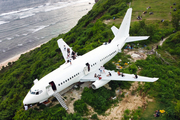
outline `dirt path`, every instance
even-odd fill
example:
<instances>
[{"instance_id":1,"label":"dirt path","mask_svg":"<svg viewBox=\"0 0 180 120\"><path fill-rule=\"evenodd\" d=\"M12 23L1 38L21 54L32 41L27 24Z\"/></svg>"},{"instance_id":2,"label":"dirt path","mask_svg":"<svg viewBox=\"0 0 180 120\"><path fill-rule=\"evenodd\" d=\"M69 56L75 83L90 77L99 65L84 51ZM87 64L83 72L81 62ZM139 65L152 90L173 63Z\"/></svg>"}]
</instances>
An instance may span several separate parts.
<instances>
[{"instance_id":1,"label":"dirt path","mask_svg":"<svg viewBox=\"0 0 180 120\"><path fill-rule=\"evenodd\" d=\"M112 23L116 22L114 23L122 23L120 22L124 19L120 18L118 18L114 20L113 19L105 20L102 22L106 24ZM153 18L149 18L145 20L159 20L160 21L162 19ZM131 22L140 21L142 21L137 19L132 19Z\"/></svg>"},{"instance_id":2,"label":"dirt path","mask_svg":"<svg viewBox=\"0 0 180 120\"><path fill-rule=\"evenodd\" d=\"M165 40L169 38L169 36L165 38L159 42L159 45L162 46L162 44L163 44Z\"/></svg>"}]
</instances>

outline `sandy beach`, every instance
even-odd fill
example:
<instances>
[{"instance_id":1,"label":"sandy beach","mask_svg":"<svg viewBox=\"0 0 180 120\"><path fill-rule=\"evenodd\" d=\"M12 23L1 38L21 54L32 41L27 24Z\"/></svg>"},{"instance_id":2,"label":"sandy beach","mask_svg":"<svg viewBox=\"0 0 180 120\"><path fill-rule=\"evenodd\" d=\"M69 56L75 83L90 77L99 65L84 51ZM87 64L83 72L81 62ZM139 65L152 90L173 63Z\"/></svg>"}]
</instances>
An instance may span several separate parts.
<instances>
[{"instance_id":1,"label":"sandy beach","mask_svg":"<svg viewBox=\"0 0 180 120\"><path fill-rule=\"evenodd\" d=\"M42 44L37 46L24 52L13 57L7 60L0 63L0 70L3 66L6 67L7 66L9 62L14 62L18 60L20 58L21 54L24 54L30 52L30 51L35 49L39 47L44 44L46 43L44 43Z\"/></svg>"}]
</instances>

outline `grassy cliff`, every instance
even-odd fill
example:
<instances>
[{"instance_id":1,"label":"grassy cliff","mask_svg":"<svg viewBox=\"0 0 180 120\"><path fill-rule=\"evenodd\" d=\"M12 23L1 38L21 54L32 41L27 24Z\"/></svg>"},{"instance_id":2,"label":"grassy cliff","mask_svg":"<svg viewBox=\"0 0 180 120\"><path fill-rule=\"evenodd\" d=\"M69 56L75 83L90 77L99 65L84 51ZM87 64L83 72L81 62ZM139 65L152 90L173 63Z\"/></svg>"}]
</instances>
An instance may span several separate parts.
<instances>
[{"instance_id":1,"label":"grassy cliff","mask_svg":"<svg viewBox=\"0 0 180 120\"><path fill-rule=\"evenodd\" d=\"M77 51L79 55L81 55L97 47L107 40L114 38L113 34L110 29L112 25L119 27L120 23L118 20L112 20L113 17L119 18L120 21L123 17L128 7L127 3L132 0L99 0L94 6L92 10L78 21L78 24L67 33L52 39L47 43L38 48L27 53L22 55L18 61L9 64L0 71L0 115L0 119L55 119L87 119L80 116L82 115L78 113L72 114L68 114L59 105L51 108L42 106L38 109L31 109L27 111L24 111L22 101L25 96L33 84L33 79L40 79L44 76L50 72L54 70L64 63L64 60L60 51L57 44L57 39L62 38L72 47L74 51ZM163 98L159 101L167 105L166 108L169 109L168 113L165 118L177 118L178 113L179 109L179 92L174 92L179 90L179 72L178 74L179 68L175 65L171 66L165 65L159 60L153 56L152 57L148 57L148 59L144 61L138 61L136 65L142 66L143 70L140 74L147 76L155 76L161 78L155 83L149 83L145 84L144 92L149 91L150 90L149 94L154 96L156 98ZM171 34L174 29L172 26L170 21L167 21L166 24L160 22L159 18L154 17L153 20L147 18L149 15L145 16L146 20L139 21L135 20L135 16L141 14L137 11L144 11L146 7L151 6L155 15L157 10L152 7L157 4L153 4L148 0L144 1L144 8L141 8L143 3L138 0L132 2L132 6L136 10L133 12L134 20L131 26L130 35L149 35L151 36L148 41L139 43L143 45L158 42L162 36L167 36ZM174 50L172 46L178 42L179 44L179 40L176 40L174 35L171 45L165 44L170 47L165 47L169 52L170 54L179 55ZM97 93L109 91L103 87L102 89L96 91L98 96L105 95ZM103 21L108 19L112 19L110 23L106 24ZM112 63L107 63L106 67L111 69ZM103 99L103 97L98 97L101 99L100 101L97 96L97 101L101 102ZM100 109L100 113L104 112L107 108ZM125 85L130 83L115 83ZM109 94L111 96L113 95L112 90ZM172 1L170 5L165 5L170 7L173 3ZM163 8L163 2L159 5ZM152 92L156 89L156 95ZM176 0L176 5L180 2ZM88 92L93 92L90 90L85 90ZM159 75L165 75L162 77ZM170 82L172 84L167 84ZM107 105L109 106L113 103ZM107 104L102 104L106 106ZM176 64L179 65L179 62ZM116 57L113 59L117 59ZM161 90L158 88L162 88Z\"/></svg>"}]
</instances>

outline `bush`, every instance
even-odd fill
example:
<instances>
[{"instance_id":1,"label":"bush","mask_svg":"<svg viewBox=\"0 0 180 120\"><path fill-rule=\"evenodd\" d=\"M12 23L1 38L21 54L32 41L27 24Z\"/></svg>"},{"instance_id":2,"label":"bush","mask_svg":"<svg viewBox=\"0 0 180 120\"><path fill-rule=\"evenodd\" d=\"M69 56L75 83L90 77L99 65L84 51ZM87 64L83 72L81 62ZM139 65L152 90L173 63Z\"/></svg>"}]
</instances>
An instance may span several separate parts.
<instances>
[{"instance_id":1,"label":"bush","mask_svg":"<svg viewBox=\"0 0 180 120\"><path fill-rule=\"evenodd\" d=\"M135 64L133 64L129 66L129 70L131 74L135 74L137 72L137 68Z\"/></svg>"},{"instance_id":2,"label":"bush","mask_svg":"<svg viewBox=\"0 0 180 120\"><path fill-rule=\"evenodd\" d=\"M169 21L164 21L163 24L164 26L168 26L169 25Z\"/></svg>"},{"instance_id":3,"label":"bush","mask_svg":"<svg viewBox=\"0 0 180 120\"><path fill-rule=\"evenodd\" d=\"M88 112L87 106L85 102L82 100L78 100L74 102L74 110L81 115L87 114Z\"/></svg>"},{"instance_id":4,"label":"bush","mask_svg":"<svg viewBox=\"0 0 180 120\"><path fill-rule=\"evenodd\" d=\"M91 119L98 120L99 120L97 116L97 114L93 114L91 118Z\"/></svg>"},{"instance_id":5,"label":"bush","mask_svg":"<svg viewBox=\"0 0 180 120\"><path fill-rule=\"evenodd\" d=\"M105 112L111 105L113 102L114 101L109 99L113 96L115 96L115 92L114 91L110 91L104 87L102 87L96 90L91 89L87 88L84 88L84 90L82 94L82 97L81 97L83 101L84 101L88 104L92 106L97 113L101 114Z\"/></svg>"}]
</instances>

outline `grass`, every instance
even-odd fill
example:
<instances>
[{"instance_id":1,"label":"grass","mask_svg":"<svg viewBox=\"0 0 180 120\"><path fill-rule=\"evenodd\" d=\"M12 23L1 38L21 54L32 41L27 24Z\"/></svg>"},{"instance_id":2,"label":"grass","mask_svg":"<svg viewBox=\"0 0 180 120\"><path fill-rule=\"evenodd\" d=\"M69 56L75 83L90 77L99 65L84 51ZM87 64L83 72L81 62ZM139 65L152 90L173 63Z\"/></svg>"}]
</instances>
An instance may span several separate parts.
<instances>
[{"instance_id":1,"label":"grass","mask_svg":"<svg viewBox=\"0 0 180 120\"><path fill-rule=\"evenodd\" d=\"M142 15L143 18L148 19L153 19L160 20L162 19L167 20L171 20L171 16L170 12L172 13L174 8L176 7L176 5L174 6L173 3L179 3L180 1L178 0L161 0L163 1L157 0L136 0L134 1L133 1L131 5L133 9L132 19L133 17L133 20L135 16L135 20L138 15ZM153 12L155 14L151 15L148 14L149 12ZM148 12L148 13L144 14L141 12L146 11ZM148 7L150 6L151 8L147 10L147 6ZM172 6L173 8L169 8Z\"/></svg>"},{"instance_id":2,"label":"grass","mask_svg":"<svg viewBox=\"0 0 180 120\"><path fill-rule=\"evenodd\" d=\"M160 117L154 117L153 113L154 115L155 113L155 111L158 110L163 110L167 111L163 108L165 108L165 105L159 102L155 101L151 102L149 102L147 107L145 111L142 113L140 120L162 120L163 116L163 114L160 114Z\"/></svg>"},{"instance_id":3,"label":"grass","mask_svg":"<svg viewBox=\"0 0 180 120\"><path fill-rule=\"evenodd\" d=\"M158 53L162 55L160 56L166 61L172 65L176 65L178 63L176 62L180 60L175 58L177 57L175 57L166 51L164 50L158 50Z\"/></svg>"},{"instance_id":4,"label":"grass","mask_svg":"<svg viewBox=\"0 0 180 120\"><path fill-rule=\"evenodd\" d=\"M163 19L169 21L171 21L172 18L170 12L172 13L174 8L177 6L180 1L178 0L162 0L164 1L156 0L133 0L132 4L131 2L131 7L133 8L131 21L133 22L138 21L137 18L138 15L142 16L142 19L146 19L146 22L151 23L157 23L157 20L159 25L160 23L160 26L163 26L161 22L159 22ZM122 21L124 17L124 15L115 20L111 19L109 23L108 21L108 25L114 25L114 24L119 26ZM149 12L153 12L154 13L153 15L149 15ZM143 14L143 11L147 11L147 13L145 14ZM150 6L151 8L147 10L147 6L148 7ZM174 6L173 3L174 3L178 4ZM169 8L172 6L173 8Z\"/></svg>"}]
</instances>

